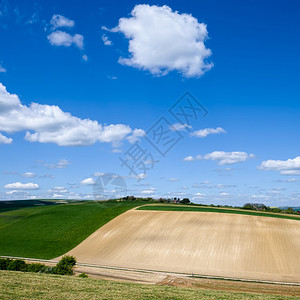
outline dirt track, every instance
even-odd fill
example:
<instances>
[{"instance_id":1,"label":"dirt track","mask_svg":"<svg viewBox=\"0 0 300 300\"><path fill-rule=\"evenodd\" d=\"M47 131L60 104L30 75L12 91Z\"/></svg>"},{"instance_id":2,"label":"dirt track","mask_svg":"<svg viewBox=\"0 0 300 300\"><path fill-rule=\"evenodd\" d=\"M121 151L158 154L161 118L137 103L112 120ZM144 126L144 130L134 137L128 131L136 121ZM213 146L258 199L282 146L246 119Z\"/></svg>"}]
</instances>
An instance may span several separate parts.
<instances>
[{"instance_id":1,"label":"dirt track","mask_svg":"<svg viewBox=\"0 0 300 300\"><path fill-rule=\"evenodd\" d=\"M68 253L75 256L80 263L94 264L112 266L184 273L188 273L239 278L291 282L300 282L300 221L243 215L194 212L176 212L131 210L119 216L102 227Z\"/></svg>"}]
</instances>

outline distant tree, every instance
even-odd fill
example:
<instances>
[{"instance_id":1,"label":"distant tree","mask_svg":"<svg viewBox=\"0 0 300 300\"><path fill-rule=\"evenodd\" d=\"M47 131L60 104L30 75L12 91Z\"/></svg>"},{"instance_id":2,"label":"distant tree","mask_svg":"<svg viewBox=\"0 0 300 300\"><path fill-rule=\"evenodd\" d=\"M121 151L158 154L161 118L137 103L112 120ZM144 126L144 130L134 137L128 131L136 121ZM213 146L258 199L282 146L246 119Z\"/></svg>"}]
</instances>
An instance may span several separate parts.
<instances>
[{"instance_id":1,"label":"distant tree","mask_svg":"<svg viewBox=\"0 0 300 300\"><path fill-rule=\"evenodd\" d=\"M190 202L189 198L183 198L180 202L180 203L185 204L189 204Z\"/></svg>"}]
</instances>

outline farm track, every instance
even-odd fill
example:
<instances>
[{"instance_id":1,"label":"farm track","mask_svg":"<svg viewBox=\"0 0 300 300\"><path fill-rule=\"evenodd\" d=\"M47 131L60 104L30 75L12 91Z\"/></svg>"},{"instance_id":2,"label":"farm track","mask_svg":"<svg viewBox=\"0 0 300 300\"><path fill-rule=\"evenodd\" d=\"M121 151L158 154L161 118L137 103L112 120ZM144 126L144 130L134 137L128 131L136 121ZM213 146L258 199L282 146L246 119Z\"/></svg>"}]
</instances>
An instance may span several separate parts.
<instances>
[{"instance_id":1,"label":"farm track","mask_svg":"<svg viewBox=\"0 0 300 300\"><path fill-rule=\"evenodd\" d=\"M188 287L215 290L219 290L235 292L242 292L259 293L273 295L300 296L300 283L275 282L255 281L239 278L227 278L204 276L194 274L194 278L189 275L191 274L185 274L153 271L149 270L138 270L104 266L88 265L80 263L76 265L75 274L85 273L89 275L89 277L115 281L141 283L173 286L182 287ZM53 266L57 263L57 260L49 260L26 258L19 257L1 256L4 257L16 259L18 258L26 260L28 262L36 262L45 263L46 265Z\"/></svg>"}]
</instances>

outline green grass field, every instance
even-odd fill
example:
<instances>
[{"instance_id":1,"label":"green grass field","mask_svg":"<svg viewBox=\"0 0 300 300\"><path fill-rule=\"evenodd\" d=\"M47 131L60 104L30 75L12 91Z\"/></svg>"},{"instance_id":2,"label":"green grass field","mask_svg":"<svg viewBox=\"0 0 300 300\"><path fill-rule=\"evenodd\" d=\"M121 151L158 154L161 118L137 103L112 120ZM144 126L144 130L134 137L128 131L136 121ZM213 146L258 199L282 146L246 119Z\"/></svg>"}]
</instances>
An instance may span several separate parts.
<instances>
[{"instance_id":1,"label":"green grass field","mask_svg":"<svg viewBox=\"0 0 300 300\"><path fill-rule=\"evenodd\" d=\"M148 210L169 211L184 211L205 212L210 212L225 213L238 214L249 215L260 216L278 218L282 218L287 219L296 220L300 221L300 217L291 215L287 215L272 213L264 212L260 212L245 210L232 209L222 208L207 207L195 206L169 205L146 205L136 209L141 210Z\"/></svg>"},{"instance_id":2,"label":"green grass field","mask_svg":"<svg viewBox=\"0 0 300 300\"><path fill-rule=\"evenodd\" d=\"M299 297L280 296L249 293L242 293L223 291L208 290L192 288L188 288L164 286L145 284L140 284L119 282L88 278L82 278L65 276L18 272L8 271L0 271L0 299L53 299L112 299L116 300L125 299L145 299L149 300L156 299L218 299L260 299L265 300L274 299L299 299Z\"/></svg>"},{"instance_id":3,"label":"green grass field","mask_svg":"<svg viewBox=\"0 0 300 300\"><path fill-rule=\"evenodd\" d=\"M101 203L94 202L62 204L56 205L40 205L36 206L22 207L21 202L13 211L11 206L3 207L0 213L0 255L49 259L57 257L67 252L77 245L100 227L122 213L128 210L144 203L145 202L129 202L106 201Z\"/></svg>"}]
</instances>

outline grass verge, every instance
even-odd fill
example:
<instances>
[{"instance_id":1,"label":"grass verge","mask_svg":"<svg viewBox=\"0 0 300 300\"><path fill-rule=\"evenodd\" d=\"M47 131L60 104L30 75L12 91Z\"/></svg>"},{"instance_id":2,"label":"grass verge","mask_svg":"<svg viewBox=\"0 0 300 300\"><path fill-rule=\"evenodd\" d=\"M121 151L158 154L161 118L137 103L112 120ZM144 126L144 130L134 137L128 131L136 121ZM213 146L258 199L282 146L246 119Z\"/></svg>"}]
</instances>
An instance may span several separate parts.
<instances>
[{"instance_id":1,"label":"grass verge","mask_svg":"<svg viewBox=\"0 0 300 300\"><path fill-rule=\"evenodd\" d=\"M299 299L299 297L280 296L246 293L240 293L200 289L141 284L117 282L90 278L86 278L70 277L54 275L38 274L25 273L9 271L0 271L0 299L53 299L113 299L117 300L124 299L129 299L133 300L138 299L199 299L260 299L265 300L274 299Z\"/></svg>"}]
</instances>

